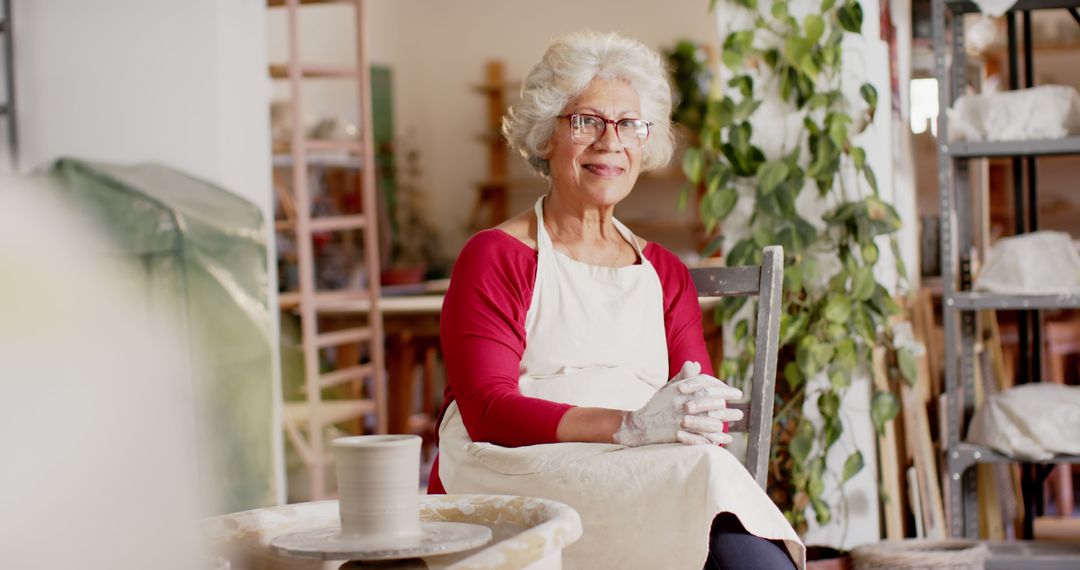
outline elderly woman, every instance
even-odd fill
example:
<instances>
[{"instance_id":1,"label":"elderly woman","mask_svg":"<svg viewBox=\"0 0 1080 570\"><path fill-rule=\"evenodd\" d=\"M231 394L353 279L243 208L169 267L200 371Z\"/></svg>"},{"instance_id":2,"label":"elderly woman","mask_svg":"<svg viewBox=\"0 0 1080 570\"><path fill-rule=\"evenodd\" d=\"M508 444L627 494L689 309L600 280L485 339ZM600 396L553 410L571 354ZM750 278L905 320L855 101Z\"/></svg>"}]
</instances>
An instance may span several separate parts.
<instances>
[{"instance_id":1,"label":"elderly woman","mask_svg":"<svg viewBox=\"0 0 1080 570\"><path fill-rule=\"evenodd\" d=\"M638 238L613 216L614 207L630 193L640 172L667 164L672 153L671 94L661 58L641 43L611 34L580 32L555 40L525 81L521 100L503 121L506 138L549 183L549 192L530 210L471 238L458 258L443 309L441 332L449 384L439 429L439 455L431 475L430 492L515 494L548 498L571 504L582 516L585 536L565 552L568 567L590 569L790 568L803 563L804 548L780 512L723 444L731 441L723 422L737 420L741 413L724 405L741 394L711 376L695 290L686 267L668 250Z\"/></svg>"}]
</instances>

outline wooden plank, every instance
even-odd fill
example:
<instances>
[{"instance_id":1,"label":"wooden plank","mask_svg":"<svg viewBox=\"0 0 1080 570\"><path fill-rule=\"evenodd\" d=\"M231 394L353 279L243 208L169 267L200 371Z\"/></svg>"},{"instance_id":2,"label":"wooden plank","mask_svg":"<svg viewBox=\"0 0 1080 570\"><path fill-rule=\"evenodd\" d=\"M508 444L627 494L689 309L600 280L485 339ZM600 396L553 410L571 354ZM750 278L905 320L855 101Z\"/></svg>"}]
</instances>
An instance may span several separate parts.
<instances>
[{"instance_id":1,"label":"wooden plank","mask_svg":"<svg viewBox=\"0 0 1080 570\"><path fill-rule=\"evenodd\" d=\"M352 328L348 329L322 333L318 337L316 343L320 348L324 348L352 343L366 342L372 338L372 331L368 328Z\"/></svg>"},{"instance_id":2,"label":"wooden plank","mask_svg":"<svg viewBox=\"0 0 1080 570\"><path fill-rule=\"evenodd\" d=\"M903 497L901 489L901 472L899 464L900 454L897 445L894 420L884 425L884 433L878 435L878 453L880 482L881 488L887 498L883 505L883 514L886 539L901 539L905 537L903 525L903 513L902 509ZM889 392L890 390L886 366L886 348L882 346L873 348L872 357L873 379L876 390Z\"/></svg>"},{"instance_id":3,"label":"wooden plank","mask_svg":"<svg viewBox=\"0 0 1080 570\"><path fill-rule=\"evenodd\" d=\"M911 315L914 333L917 340L926 347L926 364L929 381L926 402L942 393L941 362L943 358L941 352L942 346L937 337L937 327L935 321L931 290L921 289L912 297Z\"/></svg>"},{"instance_id":4,"label":"wooden plank","mask_svg":"<svg viewBox=\"0 0 1080 570\"><path fill-rule=\"evenodd\" d=\"M1001 502L994 479L993 465L984 464L976 466L976 483L979 497L978 506L980 528L982 532L981 538L996 540L1003 540L1005 536ZM994 388L988 385L993 383L992 375L986 374L982 364L988 363L989 353L984 344L977 343L975 349L975 361L974 374L975 378L976 406L981 406L988 394L994 393Z\"/></svg>"},{"instance_id":5,"label":"wooden plank","mask_svg":"<svg viewBox=\"0 0 1080 570\"><path fill-rule=\"evenodd\" d=\"M918 391L903 382L900 387L901 401L905 423L905 440L912 453L915 465L922 515L922 520L926 538L941 539L946 538L946 530L944 508L934 447L930 434L928 416ZM924 377L919 381L927 381Z\"/></svg>"},{"instance_id":6,"label":"wooden plank","mask_svg":"<svg viewBox=\"0 0 1080 570\"><path fill-rule=\"evenodd\" d=\"M919 477L915 466L911 466L905 472L908 485L908 492L909 504L912 512L915 527L914 534L914 538L925 538L926 534L923 519L922 499L920 493Z\"/></svg>"},{"instance_id":7,"label":"wooden plank","mask_svg":"<svg viewBox=\"0 0 1080 570\"><path fill-rule=\"evenodd\" d=\"M370 377L374 374L374 367L369 364L365 365L358 365L340 369L321 375L318 382L320 389L325 389L336 386L355 380L361 380Z\"/></svg>"}]
</instances>

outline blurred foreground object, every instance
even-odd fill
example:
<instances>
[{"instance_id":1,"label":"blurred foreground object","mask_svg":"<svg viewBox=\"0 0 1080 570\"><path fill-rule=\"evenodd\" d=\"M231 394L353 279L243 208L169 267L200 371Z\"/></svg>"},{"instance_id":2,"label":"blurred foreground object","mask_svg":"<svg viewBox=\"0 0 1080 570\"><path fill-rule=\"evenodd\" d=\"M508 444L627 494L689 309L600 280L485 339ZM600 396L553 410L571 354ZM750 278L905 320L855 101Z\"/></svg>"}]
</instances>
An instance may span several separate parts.
<instances>
[{"instance_id":1,"label":"blurred foreground object","mask_svg":"<svg viewBox=\"0 0 1080 570\"><path fill-rule=\"evenodd\" d=\"M146 283L127 301L143 308L155 318L175 323L181 341L180 370L195 391L200 461L203 465L203 492L217 492L223 512L269 505L276 502L273 457L274 418L273 359L268 292L266 233L261 212L255 205L221 188L160 165L119 166L65 159L56 162L47 176L48 182L81 217L104 233L108 244L100 249L78 248L71 254L85 256L90 264L108 256L133 265Z\"/></svg>"},{"instance_id":2,"label":"blurred foreground object","mask_svg":"<svg viewBox=\"0 0 1080 570\"><path fill-rule=\"evenodd\" d=\"M11 179L0 179L0 392L0 567L20 570L74 568L94 570L181 569L206 567L191 530L198 510L194 401L177 335L171 324L149 309L150 274L133 270L130 260L108 254L112 247L86 224L85 220L45 187Z\"/></svg>"}]
</instances>

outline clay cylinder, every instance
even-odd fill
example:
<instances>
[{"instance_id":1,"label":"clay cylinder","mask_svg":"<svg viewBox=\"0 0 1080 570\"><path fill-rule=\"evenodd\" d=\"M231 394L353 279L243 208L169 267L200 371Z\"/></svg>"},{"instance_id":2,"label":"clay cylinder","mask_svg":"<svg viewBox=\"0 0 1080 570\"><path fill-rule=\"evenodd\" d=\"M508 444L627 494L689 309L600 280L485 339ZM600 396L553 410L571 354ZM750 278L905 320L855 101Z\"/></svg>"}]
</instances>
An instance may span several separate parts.
<instances>
[{"instance_id":1,"label":"clay cylinder","mask_svg":"<svg viewBox=\"0 0 1080 570\"><path fill-rule=\"evenodd\" d=\"M414 435L369 435L338 438L331 443L335 458L342 534L375 538L407 537L420 534L419 509L418 503L421 438Z\"/></svg>"}]
</instances>

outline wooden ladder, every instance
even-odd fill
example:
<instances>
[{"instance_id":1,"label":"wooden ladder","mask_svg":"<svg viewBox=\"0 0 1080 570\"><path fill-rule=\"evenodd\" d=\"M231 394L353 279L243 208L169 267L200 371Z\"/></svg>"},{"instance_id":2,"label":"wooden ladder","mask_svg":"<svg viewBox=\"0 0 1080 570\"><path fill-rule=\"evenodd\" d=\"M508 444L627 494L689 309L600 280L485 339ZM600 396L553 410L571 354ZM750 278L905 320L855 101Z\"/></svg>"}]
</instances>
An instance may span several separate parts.
<instances>
[{"instance_id":1,"label":"wooden ladder","mask_svg":"<svg viewBox=\"0 0 1080 570\"><path fill-rule=\"evenodd\" d=\"M300 290L282 293L279 300L282 310L295 310L300 316L304 367L305 401L286 403L283 421L287 436L304 463L310 476L310 500L319 500L329 496L325 487L326 467L332 463L324 438L326 428L339 423L355 421L359 427L363 418L374 415L377 433L385 433L387 428L385 362L379 281L380 277L372 119L368 49L366 45L364 0L338 0L354 6L357 53L356 67L317 65L300 61L299 21L301 5L329 3L325 0L268 0L269 7L282 6L286 9L289 46L287 63L270 65L270 78L288 81L290 86L291 136L287 163L291 167L292 193L279 186L277 192L287 219L274 224L279 232L295 232ZM355 80L358 84L361 128L358 141L314 140L306 138L302 110L303 81L313 78ZM329 151L349 155L346 163L356 168L360 176L361 212L357 214L312 217L309 166L316 157ZM313 240L313 233L361 232L366 287L340 290L317 290ZM362 300L370 305L366 326L330 331L320 331L320 313L336 303ZM327 349L351 350L365 344L369 358L366 363L348 365L327 373L320 371L321 353ZM348 383L356 387L354 399L324 399L323 390Z\"/></svg>"}]
</instances>

